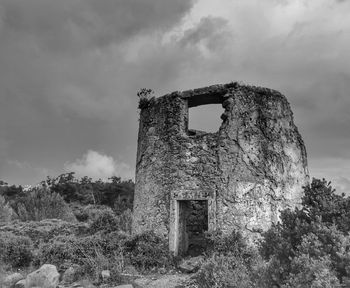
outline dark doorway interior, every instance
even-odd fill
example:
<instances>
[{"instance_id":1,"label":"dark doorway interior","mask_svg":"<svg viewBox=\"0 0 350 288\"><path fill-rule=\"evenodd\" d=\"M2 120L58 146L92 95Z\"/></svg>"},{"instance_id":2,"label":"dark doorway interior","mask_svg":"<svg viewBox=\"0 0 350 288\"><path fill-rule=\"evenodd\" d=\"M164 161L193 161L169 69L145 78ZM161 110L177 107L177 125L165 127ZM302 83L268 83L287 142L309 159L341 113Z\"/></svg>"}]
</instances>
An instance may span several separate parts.
<instances>
[{"instance_id":1,"label":"dark doorway interior","mask_svg":"<svg viewBox=\"0 0 350 288\"><path fill-rule=\"evenodd\" d=\"M184 256L197 256L203 253L205 248L205 232L208 231L208 201L204 200L189 200L185 201L179 201L179 229L178 233L179 237L179 255Z\"/></svg>"}]
</instances>

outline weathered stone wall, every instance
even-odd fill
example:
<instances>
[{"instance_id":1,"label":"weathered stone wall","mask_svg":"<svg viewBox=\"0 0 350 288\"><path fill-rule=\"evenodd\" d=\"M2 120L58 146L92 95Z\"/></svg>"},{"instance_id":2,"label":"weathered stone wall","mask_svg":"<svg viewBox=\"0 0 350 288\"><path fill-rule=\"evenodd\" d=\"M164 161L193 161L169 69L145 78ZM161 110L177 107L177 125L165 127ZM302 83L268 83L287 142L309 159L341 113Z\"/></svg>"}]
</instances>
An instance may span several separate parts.
<instances>
[{"instance_id":1,"label":"weathered stone wall","mask_svg":"<svg viewBox=\"0 0 350 288\"><path fill-rule=\"evenodd\" d=\"M229 232L233 229L238 229L245 233L265 230L274 222L278 220L279 210L297 205L300 201L303 186L308 182L307 158L303 141L293 121L292 111L286 98L278 92L270 89L230 83L181 92L175 92L164 96L143 101L141 106L136 171L133 229L134 233L152 229L169 238L170 249L176 249L178 217L178 200L208 200L208 208L209 230L218 229ZM223 107L222 122L220 129L215 133L188 130L188 108L211 103L221 103Z\"/></svg>"}]
</instances>

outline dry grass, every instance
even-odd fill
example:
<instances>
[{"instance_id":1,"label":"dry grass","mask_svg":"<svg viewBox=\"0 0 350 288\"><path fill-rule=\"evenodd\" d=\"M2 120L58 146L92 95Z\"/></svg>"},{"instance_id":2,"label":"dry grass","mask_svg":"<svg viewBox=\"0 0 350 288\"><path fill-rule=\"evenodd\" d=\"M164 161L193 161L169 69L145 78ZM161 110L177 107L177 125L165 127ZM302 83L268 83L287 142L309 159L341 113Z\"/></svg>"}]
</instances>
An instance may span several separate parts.
<instances>
[{"instance_id":1,"label":"dry grass","mask_svg":"<svg viewBox=\"0 0 350 288\"><path fill-rule=\"evenodd\" d=\"M4 286L4 280L7 276L15 273L19 273L23 275L24 277L35 270L35 268L31 267L26 268L22 269L14 269L7 265L2 262L0 262L0 288L3 288Z\"/></svg>"},{"instance_id":2,"label":"dry grass","mask_svg":"<svg viewBox=\"0 0 350 288\"><path fill-rule=\"evenodd\" d=\"M89 276L90 280L97 282L101 282L101 272L104 270L110 270L111 274L111 279L109 280L118 285L121 280L121 276L120 276L124 269L125 265L123 251L116 251L108 257L104 255L102 247L98 244L94 244L93 251L93 255L84 250L84 248L73 243L74 249L79 251L82 256L81 260L83 263L84 272Z\"/></svg>"}]
</instances>

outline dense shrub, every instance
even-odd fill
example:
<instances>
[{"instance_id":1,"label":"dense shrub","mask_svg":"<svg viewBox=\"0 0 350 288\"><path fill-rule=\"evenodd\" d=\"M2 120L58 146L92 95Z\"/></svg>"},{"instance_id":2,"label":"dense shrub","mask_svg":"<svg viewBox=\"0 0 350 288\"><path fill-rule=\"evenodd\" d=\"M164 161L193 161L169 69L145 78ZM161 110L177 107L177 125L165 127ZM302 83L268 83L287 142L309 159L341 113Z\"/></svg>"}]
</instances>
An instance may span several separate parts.
<instances>
[{"instance_id":1,"label":"dense shrub","mask_svg":"<svg viewBox=\"0 0 350 288\"><path fill-rule=\"evenodd\" d=\"M57 219L45 219L47 220L37 221L22 222L17 220L10 223L0 225L0 232L9 232L17 236L22 236L29 237L36 248L41 241L46 243L53 239L57 238L58 236L73 235L86 235L88 231L88 227L87 224L76 222L68 222Z\"/></svg>"},{"instance_id":2,"label":"dense shrub","mask_svg":"<svg viewBox=\"0 0 350 288\"><path fill-rule=\"evenodd\" d=\"M281 287L286 288L302 288L306 287L317 288L338 288L342 287L332 267L332 263L330 259L326 256L316 259L311 257L307 254L302 254L292 259L291 271L288 276L286 283Z\"/></svg>"},{"instance_id":3,"label":"dense shrub","mask_svg":"<svg viewBox=\"0 0 350 288\"><path fill-rule=\"evenodd\" d=\"M204 263L194 278L198 287L231 287L229 288L240 287L244 288L253 287L266 288L271 286L265 284L266 265L255 247L250 247L246 242L241 233L234 230L230 234L226 235L219 231L215 231L206 235L207 243L206 258Z\"/></svg>"},{"instance_id":4,"label":"dense shrub","mask_svg":"<svg viewBox=\"0 0 350 288\"><path fill-rule=\"evenodd\" d=\"M97 232L102 231L108 233L114 231L123 231L130 234L131 232L132 214L131 210L127 209L121 215L116 215L112 209L108 207L103 206L99 208L87 209L88 215L88 219L90 219L90 233L93 234Z\"/></svg>"},{"instance_id":5,"label":"dense shrub","mask_svg":"<svg viewBox=\"0 0 350 288\"><path fill-rule=\"evenodd\" d=\"M277 285L286 285L285 287L330 287L345 283L349 278L350 252L349 222L350 200L343 195L337 195L330 185L324 180L313 179L312 183L304 188L305 195L302 200L303 206L299 209L282 211L280 222L272 226L270 230L265 233L265 238L261 246L261 253L269 262L269 280ZM301 281L306 281L304 286ZM317 282L313 282L309 279L313 279Z\"/></svg>"},{"instance_id":6,"label":"dense shrub","mask_svg":"<svg viewBox=\"0 0 350 288\"><path fill-rule=\"evenodd\" d=\"M212 256L207 259L198 272L195 277L198 287L205 288L221 287L234 288L247 288L253 287L252 278L246 265L244 260L240 257L229 253L225 255L215 254L215 252Z\"/></svg>"},{"instance_id":7,"label":"dense shrub","mask_svg":"<svg viewBox=\"0 0 350 288\"><path fill-rule=\"evenodd\" d=\"M313 179L311 183L304 187L304 196L302 200L303 207L302 210L307 214L309 222L315 222L318 218L323 223L329 226L333 224L342 232L345 233L350 231L350 197L345 197L345 193L340 195L335 193L336 191L332 188L331 183L325 180Z\"/></svg>"},{"instance_id":8,"label":"dense shrub","mask_svg":"<svg viewBox=\"0 0 350 288\"><path fill-rule=\"evenodd\" d=\"M111 232L112 231L118 231L119 226L119 222L118 219L112 210L100 210L99 213L92 222L90 226L90 233L94 234L95 233L99 231Z\"/></svg>"},{"instance_id":9,"label":"dense shrub","mask_svg":"<svg viewBox=\"0 0 350 288\"><path fill-rule=\"evenodd\" d=\"M84 206L77 203L71 203L70 206L76 217L79 221L86 222L90 222L90 223L94 221L102 214L110 212L113 212L111 208L107 206L101 205L93 205L91 204Z\"/></svg>"},{"instance_id":10,"label":"dense shrub","mask_svg":"<svg viewBox=\"0 0 350 288\"><path fill-rule=\"evenodd\" d=\"M129 234L131 234L132 224L132 212L129 208L119 215L118 216L118 225L120 230L125 232Z\"/></svg>"},{"instance_id":11,"label":"dense shrub","mask_svg":"<svg viewBox=\"0 0 350 288\"><path fill-rule=\"evenodd\" d=\"M232 253L240 255L247 251L247 247L246 243L243 238L242 234L235 230L233 230L229 235L223 234L221 230L217 230L210 233L206 233L206 249L208 254L218 253L219 254L225 254Z\"/></svg>"},{"instance_id":12,"label":"dense shrub","mask_svg":"<svg viewBox=\"0 0 350 288\"><path fill-rule=\"evenodd\" d=\"M8 203L7 204L4 197L0 195L0 223L6 223L11 221L14 215L14 212Z\"/></svg>"},{"instance_id":13,"label":"dense shrub","mask_svg":"<svg viewBox=\"0 0 350 288\"><path fill-rule=\"evenodd\" d=\"M43 187L37 187L28 192L22 197L18 199L17 204L17 213L21 221L39 221L45 219L59 219L67 221L76 221L74 215L69 207L60 195L54 192L51 192L50 189Z\"/></svg>"},{"instance_id":14,"label":"dense shrub","mask_svg":"<svg viewBox=\"0 0 350 288\"><path fill-rule=\"evenodd\" d=\"M170 254L168 250L168 242L164 239L159 236L152 231L149 231L133 236L130 240L126 241L124 250L132 265L141 270L149 270L155 268L164 267L170 265L171 261Z\"/></svg>"},{"instance_id":15,"label":"dense shrub","mask_svg":"<svg viewBox=\"0 0 350 288\"><path fill-rule=\"evenodd\" d=\"M30 262L31 262L33 257L32 252L33 247L31 240L27 237L21 236L17 236L11 233L5 232L0 232L0 260L6 264L10 265L13 268L18 268L25 267L29 266Z\"/></svg>"},{"instance_id":16,"label":"dense shrub","mask_svg":"<svg viewBox=\"0 0 350 288\"><path fill-rule=\"evenodd\" d=\"M53 178L49 177L44 181L42 181L42 184L48 186L53 191L62 196L67 203L79 203L84 205L91 204L105 205L113 208L116 202L122 204L117 206L116 213L121 213L127 209L132 209L134 190L134 184L132 180L122 181L120 177L112 176L114 177L109 178L110 182L104 182L101 180L94 181L90 178L86 176L80 179L76 179L73 172L68 172Z\"/></svg>"},{"instance_id":17,"label":"dense shrub","mask_svg":"<svg viewBox=\"0 0 350 288\"><path fill-rule=\"evenodd\" d=\"M85 259L97 257L99 253L107 258L112 257L116 254L118 254L123 251L123 246L128 236L125 234L117 232L106 234L98 234L82 237L64 236L53 239L48 243L43 243L40 247L38 255L38 261L40 264L47 263L52 263L58 266L62 265L66 262L69 262L82 265L87 261Z\"/></svg>"},{"instance_id":18,"label":"dense shrub","mask_svg":"<svg viewBox=\"0 0 350 288\"><path fill-rule=\"evenodd\" d=\"M120 273L124 267L124 255L123 251L125 242L128 236L125 234L117 232L113 232L108 234L98 234L79 238L70 236L60 237L47 243L41 245L36 260L36 265L41 265L44 263L50 263L55 265L62 270L73 264L79 264L81 268L80 274L90 276L95 280L98 280L101 271L107 269L113 272L114 278L113 280L118 282Z\"/></svg>"},{"instance_id":19,"label":"dense shrub","mask_svg":"<svg viewBox=\"0 0 350 288\"><path fill-rule=\"evenodd\" d=\"M148 107L149 103L154 96L154 92L152 89L142 88L137 92L137 95L139 99L139 103L138 107L139 109L143 109Z\"/></svg>"}]
</instances>

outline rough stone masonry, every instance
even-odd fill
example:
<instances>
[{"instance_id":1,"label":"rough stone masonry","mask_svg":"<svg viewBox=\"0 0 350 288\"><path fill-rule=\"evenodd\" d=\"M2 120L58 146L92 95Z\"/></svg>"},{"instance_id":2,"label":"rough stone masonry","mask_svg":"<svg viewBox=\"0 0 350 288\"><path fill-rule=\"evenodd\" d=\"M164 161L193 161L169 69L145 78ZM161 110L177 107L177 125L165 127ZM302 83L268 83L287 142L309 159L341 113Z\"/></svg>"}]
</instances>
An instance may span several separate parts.
<instances>
[{"instance_id":1,"label":"rough stone masonry","mask_svg":"<svg viewBox=\"0 0 350 288\"><path fill-rule=\"evenodd\" d=\"M182 207L189 200L207 201L208 227L209 232L220 228L226 234L235 229L246 235L262 232L279 219L279 211L288 207L292 208L300 203L302 194L302 187L309 181L306 151L302 138L293 121L293 115L287 99L280 93L271 89L237 84L237 82L221 85L217 85L181 92L174 92L160 97L140 100L140 122L139 126L133 223L133 233L149 230L153 230L169 239L169 248L176 255L183 253L187 248L188 243L185 224L187 216ZM210 133L188 129L189 109L204 104L221 104L223 108L222 123L217 133Z\"/></svg>"}]
</instances>

